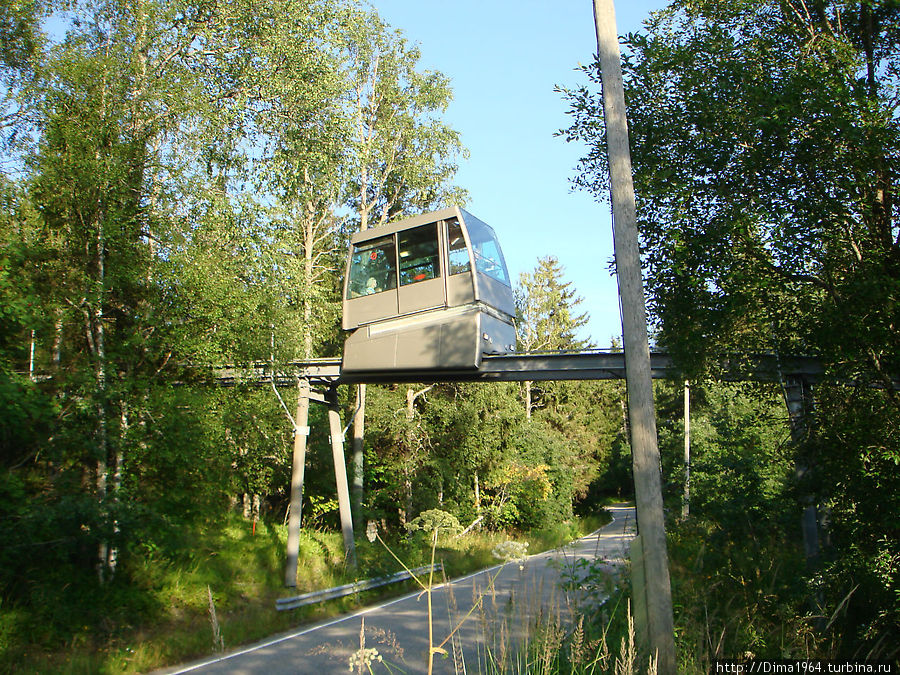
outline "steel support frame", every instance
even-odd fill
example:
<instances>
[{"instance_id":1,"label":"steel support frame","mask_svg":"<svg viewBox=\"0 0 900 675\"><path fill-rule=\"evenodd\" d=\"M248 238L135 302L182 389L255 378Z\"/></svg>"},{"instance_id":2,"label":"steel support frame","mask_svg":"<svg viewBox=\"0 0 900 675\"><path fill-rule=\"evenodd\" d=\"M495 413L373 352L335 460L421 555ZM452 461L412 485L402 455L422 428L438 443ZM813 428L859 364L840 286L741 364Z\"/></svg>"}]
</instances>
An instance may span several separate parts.
<instances>
[{"instance_id":1,"label":"steel support frame","mask_svg":"<svg viewBox=\"0 0 900 675\"><path fill-rule=\"evenodd\" d=\"M273 374L269 363L255 364L246 368L225 367L218 370L215 377L219 385L228 386L243 382L274 383L278 386L294 386L298 377L308 379L311 386L328 387L335 384L424 383L498 381L545 381L625 379L625 353L594 350L585 351L513 354L484 357L480 368L476 370L419 371L407 370L342 373L340 358L326 358L288 363L282 371ZM751 355L724 355L717 360L717 378L726 381L749 380L779 382L783 376L801 376L812 385L825 377L824 368L816 357L781 357L770 354ZM682 378L669 354L651 351L651 376L655 379L678 379Z\"/></svg>"},{"instance_id":2,"label":"steel support frame","mask_svg":"<svg viewBox=\"0 0 900 675\"><path fill-rule=\"evenodd\" d=\"M227 386L243 379L285 386L299 382L299 398L296 418L285 583L289 587L296 587L305 457L308 432L308 407L311 400L327 405L344 546L348 561L355 562L354 528L343 446L343 435L337 398L337 387L342 384L379 383L416 383L590 380L625 379L625 358L622 352L582 351L532 354L515 354L485 357L480 370L442 371L391 371L364 373L341 373L341 359L316 359L288 364L289 372L273 373L269 364L261 364L242 378L236 370L220 370L219 383ZM811 384L822 376L823 368L817 359L808 357L785 358L771 355L720 358L720 378L724 380L751 380L787 383L785 396L794 426L798 425L802 415L804 396ZM651 352L651 376L656 379L676 379L680 377L668 354ZM326 394L318 393L313 387L326 388Z\"/></svg>"},{"instance_id":3,"label":"steel support frame","mask_svg":"<svg viewBox=\"0 0 900 675\"><path fill-rule=\"evenodd\" d=\"M343 431L341 423L337 384L331 382L324 395L312 389L310 379L305 377L298 377L298 401L295 427L287 543L285 577L285 587L296 587L299 553L299 538L302 521L302 502L307 442L309 433L308 416L310 400L326 405L328 410L329 426L342 532L344 543L345 558L351 566L356 567L355 541L350 503L350 493L343 447Z\"/></svg>"}]
</instances>

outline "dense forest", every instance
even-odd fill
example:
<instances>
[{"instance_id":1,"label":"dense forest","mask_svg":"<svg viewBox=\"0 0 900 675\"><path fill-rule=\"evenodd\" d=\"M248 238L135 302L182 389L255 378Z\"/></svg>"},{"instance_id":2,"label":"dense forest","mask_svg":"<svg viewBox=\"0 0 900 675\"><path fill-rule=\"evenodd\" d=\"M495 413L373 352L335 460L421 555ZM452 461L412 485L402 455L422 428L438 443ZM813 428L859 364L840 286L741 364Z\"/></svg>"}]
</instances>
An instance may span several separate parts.
<instances>
[{"instance_id":1,"label":"dense forest","mask_svg":"<svg viewBox=\"0 0 900 675\"><path fill-rule=\"evenodd\" d=\"M0 669L12 670L26 652L113 648L136 626L186 611L156 602L160 570L199 568L208 532L222 538L234 521L284 532L291 470L293 389L216 385L215 367L339 355L341 262L352 232L466 200L454 172L466 149L441 116L453 95L446 76L420 68L418 49L371 10L348 0L104 0L90 4L0 0L0 597ZM660 383L656 390L681 661L702 666L715 657L817 655L896 660L900 651L900 405L894 386L899 370L900 231L894 188L900 133L896 112L900 10L892 2L833 2L677 0L626 41L625 75L647 292L656 346L673 354L692 387L690 514L683 518L683 382ZM341 391L345 423L365 400L365 443L349 455L351 471L362 476L361 516L401 540L414 517L435 508L490 531L533 531L595 512L604 499L631 495L631 466L623 383L535 383L483 385L383 386ZM515 285L521 351L587 348L583 303L558 260L548 254ZM820 356L830 377L815 387L801 434L792 433L779 387L719 382L716 358L725 352ZM584 85L561 90L573 118L563 135L588 147L574 182L602 199L608 189L597 64L583 69ZM337 505L324 410L313 408L303 513L305 531L336 530ZM818 554L804 558L799 514L816 509ZM282 564L283 542L274 534L267 554Z\"/></svg>"},{"instance_id":2,"label":"dense forest","mask_svg":"<svg viewBox=\"0 0 900 675\"><path fill-rule=\"evenodd\" d=\"M297 389L216 387L215 368L340 354L340 287L344 252L352 231L463 201L465 193L453 184L457 158L465 154L457 133L440 119L452 95L445 76L419 68L419 50L370 11L350 2L165 3L152 1L74 5L3 3L2 247L0 257L0 439L2 462L0 521L1 648L7 668L31 645L48 650L83 639L101 645L129 625L148 622L146 585L147 565L190 565L205 533L223 532L232 514L275 527L286 521L293 429L282 407L294 408ZM397 534L424 509L441 508L466 524L482 515L481 527L530 529L565 521L598 481L627 490L627 454L618 386L527 386L498 386L439 385L432 388L368 387L363 474L362 516ZM517 286L523 329L544 349L575 347L586 318L558 260L547 256ZM307 531L327 530L337 523L334 479L322 410L314 410L302 519ZM355 391L343 391L346 421L356 410ZM583 408L584 400L596 401L602 414Z\"/></svg>"}]
</instances>

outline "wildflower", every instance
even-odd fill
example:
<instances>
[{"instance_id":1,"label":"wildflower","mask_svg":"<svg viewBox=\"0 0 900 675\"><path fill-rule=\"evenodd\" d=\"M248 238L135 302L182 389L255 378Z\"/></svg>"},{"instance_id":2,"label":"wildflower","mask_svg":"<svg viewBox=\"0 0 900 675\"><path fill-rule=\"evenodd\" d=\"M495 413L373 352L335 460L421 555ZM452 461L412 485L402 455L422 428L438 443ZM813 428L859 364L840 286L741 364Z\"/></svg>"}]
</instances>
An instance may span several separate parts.
<instances>
[{"instance_id":1,"label":"wildflower","mask_svg":"<svg viewBox=\"0 0 900 675\"><path fill-rule=\"evenodd\" d=\"M505 562L518 562L520 570L524 569L524 563L527 557L528 542L516 542L508 540L496 545L492 552L493 556Z\"/></svg>"},{"instance_id":2,"label":"wildflower","mask_svg":"<svg viewBox=\"0 0 900 675\"><path fill-rule=\"evenodd\" d=\"M367 669L371 669L372 662L382 662L382 657L375 648L362 648L350 655L349 664L349 671Z\"/></svg>"}]
</instances>

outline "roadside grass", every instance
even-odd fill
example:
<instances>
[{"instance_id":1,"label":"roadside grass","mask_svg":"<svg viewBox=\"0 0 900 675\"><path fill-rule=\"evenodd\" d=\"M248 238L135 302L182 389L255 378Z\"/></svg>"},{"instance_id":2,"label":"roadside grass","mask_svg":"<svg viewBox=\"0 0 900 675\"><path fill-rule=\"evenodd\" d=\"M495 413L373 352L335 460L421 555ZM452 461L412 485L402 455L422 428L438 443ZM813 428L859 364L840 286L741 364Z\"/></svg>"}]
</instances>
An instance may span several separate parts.
<instances>
[{"instance_id":1,"label":"roadside grass","mask_svg":"<svg viewBox=\"0 0 900 675\"><path fill-rule=\"evenodd\" d=\"M815 622L824 619L810 608L809 588L804 583L805 572L802 554L797 545L786 545L784 538L773 534L736 536L703 519L695 518L685 523L672 523L669 535L669 556L672 573L678 672L685 675L700 675L710 672L714 659L798 659L834 657L827 635L815 633ZM572 609L570 596L533 620L517 643L511 639L510 628L516 620L488 617L482 620L484 650L478 653L478 664L467 664L470 672L494 675L625 675L656 672L648 655L639 653L631 611L631 590L627 570L617 586L609 586L598 565L596 572L589 564L586 577L580 577L578 585L587 591Z\"/></svg>"},{"instance_id":2,"label":"roadside grass","mask_svg":"<svg viewBox=\"0 0 900 675\"><path fill-rule=\"evenodd\" d=\"M215 653L207 593L211 592L225 650L410 591L414 582L406 582L287 612L275 611L276 598L327 588L398 571L399 565L383 547L360 538L357 542L358 567L354 570L344 563L341 533L303 530L300 539L300 564L296 590L283 587L286 527L259 521L255 527L235 514L228 515L219 527L183 533L183 544L174 555L149 546L124 554L118 576L103 588L85 579L80 585L60 578L41 607L0 607L0 672L84 674L91 673L138 673ZM517 533L471 532L462 537L440 537L434 557L444 564L445 576L452 578L495 565L494 547L511 538L529 542L529 554L552 549L599 527L602 520L596 518L560 523L541 531ZM432 555L430 538L411 536L389 541L393 551L409 568L429 563Z\"/></svg>"},{"instance_id":3,"label":"roadside grass","mask_svg":"<svg viewBox=\"0 0 900 675\"><path fill-rule=\"evenodd\" d=\"M433 632L430 593L439 580L420 579L421 592L428 597L427 629L430 648L427 659L427 674L431 675L436 654L451 662L443 665L440 672L446 672L451 664L454 672L487 675L593 675L603 673L630 675L640 672L655 675L655 663L638 653L635 643L635 630L628 597L627 575L613 575L606 560L599 558L582 566L559 562L562 583L550 589L526 584L498 592L494 584L499 570L471 588L473 607L464 613L457 605L452 586L449 590L450 633ZM360 649L349 658L351 670L359 675L397 671L392 667L382 662L377 649L368 649L364 638L365 621L363 616L360 631ZM502 559L504 564L525 565L523 541L514 542L503 537L500 545L494 548L493 555ZM536 540L556 539L558 545L572 539L554 537L561 529L537 534ZM602 523L598 521L583 529L593 531ZM433 540L437 554L439 536ZM417 664L415 672L424 664Z\"/></svg>"},{"instance_id":4,"label":"roadside grass","mask_svg":"<svg viewBox=\"0 0 900 675\"><path fill-rule=\"evenodd\" d=\"M669 536L669 554L672 573L677 643L682 673L708 673L714 659L793 659L826 658L833 656L824 634L816 632L817 613L812 611L810 589L805 580L808 575L799 543L789 541L778 531L734 534L699 516L671 528Z\"/></svg>"},{"instance_id":5,"label":"roadside grass","mask_svg":"<svg viewBox=\"0 0 900 675\"><path fill-rule=\"evenodd\" d=\"M508 632L485 634L484 644L489 645L479 656L476 672L482 675L632 675L639 673L656 675L656 666L652 659L639 653L636 643L636 634L627 591L620 589L597 606L607 614L600 622L580 616L565 615L560 606L545 612L534 621L519 641L511 640Z\"/></svg>"}]
</instances>

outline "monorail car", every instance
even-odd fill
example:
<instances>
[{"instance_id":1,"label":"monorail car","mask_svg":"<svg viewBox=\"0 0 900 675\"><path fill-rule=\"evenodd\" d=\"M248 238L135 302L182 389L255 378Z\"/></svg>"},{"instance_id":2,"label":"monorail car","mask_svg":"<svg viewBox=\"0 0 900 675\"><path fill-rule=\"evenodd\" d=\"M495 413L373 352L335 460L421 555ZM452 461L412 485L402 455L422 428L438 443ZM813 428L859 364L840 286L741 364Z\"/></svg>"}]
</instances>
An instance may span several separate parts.
<instances>
[{"instance_id":1,"label":"monorail car","mask_svg":"<svg viewBox=\"0 0 900 675\"><path fill-rule=\"evenodd\" d=\"M515 306L508 272L495 232L486 224L461 208L453 207L353 234L346 268L343 297L343 328L351 332L345 343L342 368L346 372L477 369L484 355L515 351L516 333L513 321Z\"/></svg>"}]
</instances>

